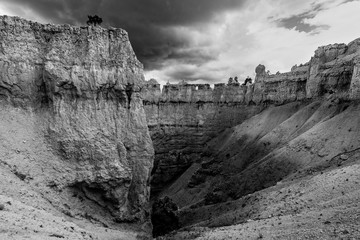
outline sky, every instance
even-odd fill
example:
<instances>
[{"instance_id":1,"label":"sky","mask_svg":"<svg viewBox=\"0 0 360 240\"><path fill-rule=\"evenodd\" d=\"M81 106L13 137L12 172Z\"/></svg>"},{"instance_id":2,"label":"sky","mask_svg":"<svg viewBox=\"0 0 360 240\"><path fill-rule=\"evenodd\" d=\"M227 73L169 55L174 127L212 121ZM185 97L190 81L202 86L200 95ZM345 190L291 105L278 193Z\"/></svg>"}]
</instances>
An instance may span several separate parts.
<instances>
[{"instance_id":1,"label":"sky","mask_svg":"<svg viewBox=\"0 0 360 240\"><path fill-rule=\"evenodd\" d=\"M228 78L238 76L241 83L247 76L254 77L256 65L263 64L272 73L289 71L293 65L308 62L316 49L320 46L336 43L348 43L353 40L360 37L360 29L357 25L360 21L360 0L172 0L0 0L0 15L14 15L31 20L43 23L86 25L88 15L99 15L103 20L103 27L116 27L125 29L129 34L130 41L138 58L144 65L146 79L154 78L163 85L167 82L174 83L184 80L190 83L213 83L227 82Z\"/></svg>"}]
</instances>

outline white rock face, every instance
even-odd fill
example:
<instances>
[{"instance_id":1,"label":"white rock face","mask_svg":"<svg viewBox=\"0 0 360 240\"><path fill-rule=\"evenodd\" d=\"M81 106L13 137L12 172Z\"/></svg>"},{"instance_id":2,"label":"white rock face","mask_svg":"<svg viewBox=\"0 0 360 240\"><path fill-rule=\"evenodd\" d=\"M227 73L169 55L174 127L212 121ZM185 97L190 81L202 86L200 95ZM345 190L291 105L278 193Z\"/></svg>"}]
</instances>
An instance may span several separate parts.
<instances>
[{"instance_id":1,"label":"white rock face","mask_svg":"<svg viewBox=\"0 0 360 240\"><path fill-rule=\"evenodd\" d=\"M58 191L58 195L64 195L64 202L71 191L81 193L89 203L102 207L104 211L98 214L97 218L111 219L118 222L129 222L144 223L148 222L149 177L153 162L154 153L147 126L145 114L139 92L144 82L143 67L134 54L126 32L120 29L104 29L100 27L78 27L47 25L31 22L15 17L2 16L0 22L0 105L23 109L31 121L35 119L38 124L36 131L42 133L37 137L43 137L48 151L52 153L53 159L49 158L46 163L35 160L30 165L46 165L45 171L53 164L57 166L62 163L64 168L49 172L42 180L48 182L41 185L51 185L53 191ZM73 205L66 203L75 212L81 212L82 207L74 201ZM26 168L25 164L17 163L19 169ZM62 209L62 204L54 202L55 207ZM45 192L44 188L38 186L38 191ZM30 171L36 171L30 168L29 175L35 175ZM1 146L3 152L9 151ZM0 159L4 162L11 161L6 159Z\"/></svg>"}]
</instances>

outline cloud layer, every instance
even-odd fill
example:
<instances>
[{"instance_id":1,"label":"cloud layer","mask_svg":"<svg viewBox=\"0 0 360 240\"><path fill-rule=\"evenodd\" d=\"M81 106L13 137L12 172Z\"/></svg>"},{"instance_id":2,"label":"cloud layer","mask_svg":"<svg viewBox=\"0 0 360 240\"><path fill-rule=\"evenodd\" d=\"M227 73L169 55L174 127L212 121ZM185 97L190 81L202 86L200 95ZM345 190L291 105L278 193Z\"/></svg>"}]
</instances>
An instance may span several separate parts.
<instances>
[{"instance_id":1,"label":"cloud layer","mask_svg":"<svg viewBox=\"0 0 360 240\"><path fill-rule=\"evenodd\" d=\"M261 0L257 1L243 0L131 0L25 0L3 0L0 4L0 14L18 15L22 17L43 22L66 23L81 25L85 23L88 15L97 14L103 18L105 27L110 26L121 27L128 31L134 49L138 57L144 64L147 78L156 77L162 84L167 81L176 82L180 80L203 82L225 82L229 76L239 76L241 80L248 75L252 75L257 64L261 63L266 65L272 72L288 70L294 64L308 61L313 53L317 46L338 42L348 42L360 36L357 24L360 20L360 16L355 9L360 9L360 0L305 0L301 1L275 0Z\"/></svg>"}]
</instances>

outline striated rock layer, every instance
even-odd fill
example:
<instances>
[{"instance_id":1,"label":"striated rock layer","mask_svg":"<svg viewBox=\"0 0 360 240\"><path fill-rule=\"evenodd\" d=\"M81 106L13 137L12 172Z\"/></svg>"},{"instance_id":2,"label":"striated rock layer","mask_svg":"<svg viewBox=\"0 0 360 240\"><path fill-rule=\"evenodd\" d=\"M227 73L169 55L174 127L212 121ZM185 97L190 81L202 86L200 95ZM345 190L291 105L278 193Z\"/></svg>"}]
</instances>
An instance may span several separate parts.
<instances>
[{"instance_id":1,"label":"striated rock layer","mask_svg":"<svg viewBox=\"0 0 360 240\"><path fill-rule=\"evenodd\" d=\"M207 84L166 84L161 91L159 84L152 80L145 85L142 91L147 119L155 150L155 161L152 179L152 189L155 196L160 192L194 163L200 161L201 157L207 154L203 149L208 141L226 129L237 125L263 110L269 104L283 104L296 101L305 101L320 98L327 94L334 94L345 99L360 99L360 69L359 65L360 53L360 39L357 39L348 44L336 44L320 47L316 50L314 55L309 62L292 68L290 72L273 74L267 74L265 66L260 65L255 69L256 75L254 84L247 85L233 84L215 84L213 89Z\"/></svg>"},{"instance_id":2,"label":"striated rock layer","mask_svg":"<svg viewBox=\"0 0 360 240\"><path fill-rule=\"evenodd\" d=\"M126 32L120 29L104 29L100 27L80 27L45 25L28 21L15 17L2 16L0 21L0 104L2 114L14 112L15 116L21 113L31 126L25 134L11 136L25 143L27 134L41 140L37 149L32 150L32 146L18 146L17 150L12 147L14 143L2 139L0 147L2 164L23 175L23 180L28 179L29 186L44 195L55 207L71 216L84 216L101 221L107 224L112 221L121 222L148 223L149 217L148 201L150 192L149 179L154 154L140 92L143 82L143 67L134 54ZM3 118L2 124L4 133L13 127Z\"/></svg>"},{"instance_id":3,"label":"striated rock layer","mask_svg":"<svg viewBox=\"0 0 360 240\"><path fill-rule=\"evenodd\" d=\"M155 157L154 168L152 176L152 192L155 196L169 183L184 172L192 163L200 161L204 154L203 150L209 140L213 138L225 129L238 124L262 110L264 106L256 105L246 105L239 102L220 102L221 92L218 92L219 101L211 101L213 91L206 85L199 85L198 87L203 89L196 90L196 85L173 85L165 86L161 95L159 84L148 84L143 90L144 102L144 106L151 136L153 141L155 152ZM221 86L220 91L225 90L225 86ZM159 96L156 100L153 96Z\"/></svg>"}]
</instances>

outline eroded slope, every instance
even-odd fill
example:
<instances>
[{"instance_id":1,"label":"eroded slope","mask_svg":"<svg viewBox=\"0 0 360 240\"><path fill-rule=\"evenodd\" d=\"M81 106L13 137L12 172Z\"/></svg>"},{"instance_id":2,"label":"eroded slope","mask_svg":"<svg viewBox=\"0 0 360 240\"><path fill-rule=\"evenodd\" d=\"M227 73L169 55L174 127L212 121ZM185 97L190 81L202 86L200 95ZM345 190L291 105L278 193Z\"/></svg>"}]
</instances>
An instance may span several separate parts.
<instances>
[{"instance_id":1,"label":"eroded slope","mask_svg":"<svg viewBox=\"0 0 360 240\"><path fill-rule=\"evenodd\" d=\"M172 198L180 207L180 222L182 226L217 227L231 225L235 226L217 230L212 230L206 233L206 229L194 230L192 234L212 239L236 239L238 231L250 238L256 239L260 233L266 238L291 239L297 236L325 239L335 239L341 237L359 237L358 220L360 215L359 200L359 175L356 170L359 166L360 138L360 122L358 118L360 111L360 105L355 102L343 101L329 95L328 100L303 103L293 103L269 108L220 135L209 143L209 150L213 153L201 164L195 164L170 187L165 190L163 194ZM185 232L175 236L175 240L179 236L189 239L194 239Z\"/></svg>"}]
</instances>

